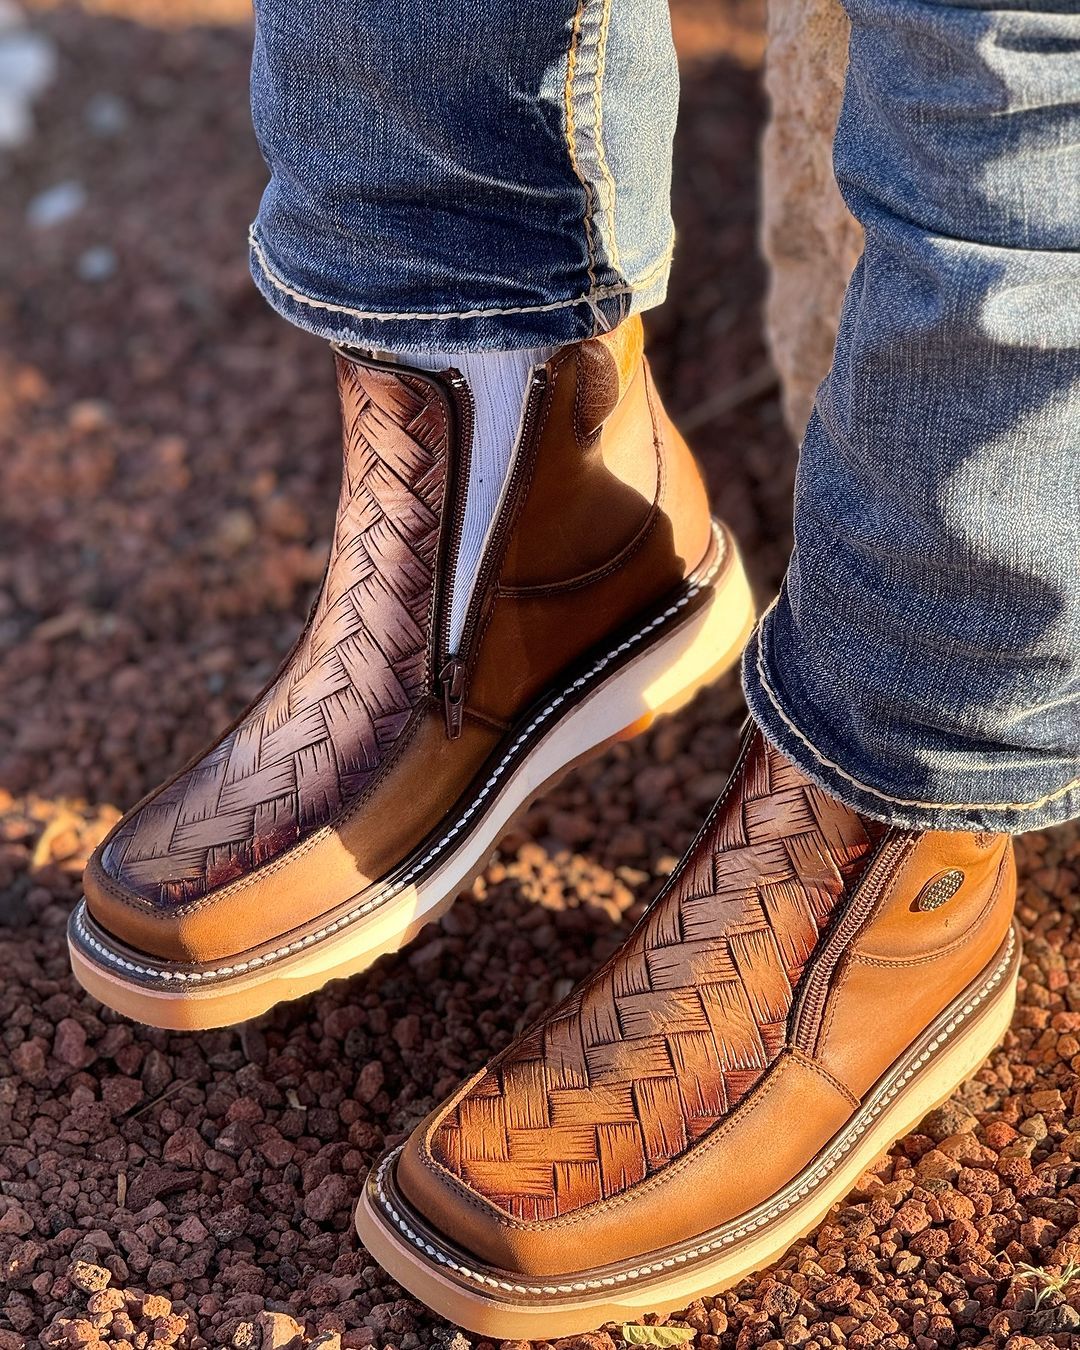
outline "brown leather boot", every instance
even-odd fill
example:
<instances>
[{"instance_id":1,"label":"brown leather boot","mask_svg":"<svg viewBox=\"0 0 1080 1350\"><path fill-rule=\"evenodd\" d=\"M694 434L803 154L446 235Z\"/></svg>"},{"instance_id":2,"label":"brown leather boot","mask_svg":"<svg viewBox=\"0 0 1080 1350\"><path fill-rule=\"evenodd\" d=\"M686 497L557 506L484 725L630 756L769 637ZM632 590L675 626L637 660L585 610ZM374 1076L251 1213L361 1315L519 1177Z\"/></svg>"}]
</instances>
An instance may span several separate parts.
<instances>
[{"instance_id":1,"label":"brown leather boot","mask_svg":"<svg viewBox=\"0 0 1080 1350\"><path fill-rule=\"evenodd\" d=\"M73 967L80 982L100 1000L141 1021L183 1029L231 1024L363 967L408 940L472 881L516 812L568 767L681 703L736 659L754 620L750 595L731 537L711 520L697 466L660 405L643 359L641 321L632 319L607 336L566 348L535 374L506 496L494 523L457 650L448 649L448 606L464 503L471 429L471 393L456 372L436 376L338 351L337 362L344 426L344 474L335 535L324 584L303 635L268 688L215 745L127 813L93 856L69 931Z\"/></svg>"},{"instance_id":2,"label":"brown leather boot","mask_svg":"<svg viewBox=\"0 0 1080 1350\"><path fill-rule=\"evenodd\" d=\"M898 831L862 818L810 782L753 730L725 792L670 881L620 951L581 987L464 1086L373 1171L356 1216L362 1241L394 1278L448 1319L494 1338L547 1339L688 1304L771 1262L843 1197L863 1169L972 1073L1005 1032L1014 1003L1019 948L1011 925L1016 876L1008 837Z\"/></svg>"}]
</instances>

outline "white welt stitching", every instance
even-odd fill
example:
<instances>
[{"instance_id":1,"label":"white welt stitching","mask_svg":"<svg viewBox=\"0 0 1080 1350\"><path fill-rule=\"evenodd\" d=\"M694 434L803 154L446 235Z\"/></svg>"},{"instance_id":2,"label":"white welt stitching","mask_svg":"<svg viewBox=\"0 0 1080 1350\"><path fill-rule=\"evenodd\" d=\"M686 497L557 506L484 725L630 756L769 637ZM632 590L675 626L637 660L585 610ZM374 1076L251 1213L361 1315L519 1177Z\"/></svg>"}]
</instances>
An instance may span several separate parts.
<instances>
[{"instance_id":1,"label":"white welt stitching","mask_svg":"<svg viewBox=\"0 0 1080 1350\"><path fill-rule=\"evenodd\" d=\"M605 1276L556 1284L514 1283L483 1274L464 1265L417 1233L396 1208L384 1185L386 1174L405 1146L401 1145L382 1160L375 1177L375 1191L380 1204L394 1225L413 1246L469 1282L515 1294L538 1295L570 1294L607 1288L678 1266L734 1243L777 1218L814 1190L839 1164L882 1111L952 1035L960 1024L1000 985L1010 967L1015 946L1015 931L1010 928L1004 957L983 986L949 1020L938 1034L861 1116L857 1117L815 1168L809 1171L801 1185L780 1201L741 1224L722 1232L719 1237L661 1260Z\"/></svg>"},{"instance_id":2,"label":"white welt stitching","mask_svg":"<svg viewBox=\"0 0 1080 1350\"><path fill-rule=\"evenodd\" d=\"M108 963L133 973L168 981L192 983L245 973L305 949L331 935L383 905L411 884L445 849L461 831L498 784L516 753L532 734L579 689L587 684L616 659L641 642L656 628L666 623L712 582L725 562L727 554L726 538L714 521L713 532L717 547L717 555L710 567L679 599L643 627L596 661L592 667L547 704L516 737L470 804L447 833L407 872L395 882L332 922L289 944L243 962L201 971L180 971L151 963L141 964L125 959L94 937L86 923L86 901L81 901L74 915L74 927L80 939Z\"/></svg>"}]
</instances>

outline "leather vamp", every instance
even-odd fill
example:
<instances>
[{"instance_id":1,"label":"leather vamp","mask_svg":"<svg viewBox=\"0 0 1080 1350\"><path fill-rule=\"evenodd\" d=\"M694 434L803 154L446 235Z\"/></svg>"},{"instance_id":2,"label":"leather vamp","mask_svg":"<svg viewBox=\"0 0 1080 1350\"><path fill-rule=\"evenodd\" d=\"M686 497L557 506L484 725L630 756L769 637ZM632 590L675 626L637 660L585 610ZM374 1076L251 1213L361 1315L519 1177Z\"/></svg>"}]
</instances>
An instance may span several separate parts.
<instances>
[{"instance_id":1,"label":"leather vamp","mask_svg":"<svg viewBox=\"0 0 1080 1350\"><path fill-rule=\"evenodd\" d=\"M500 1210L523 1222L550 1219L616 1195L669 1165L729 1114L778 1056L785 1042L795 988L823 930L886 828L864 820L814 786L757 734L724 797L679 872L617 955L541 1023L494 1061L480 1081L441 1119L428 1140L432 1158Z\"/></svg>"},{"instance_id":2,"label":"leather vamp","mask_svg":"<svg viewBox=\"0 0 1080 1350\"><path fill-rule=\"evenodd\" d=\"M429 642L435 569L445 495L448 436L445 405L437 386L413 375L360 366L339 355L337 361L345 440L344 468L335 536L323 588L306 630L272 686L216 746L128 816L102 851L105 872L146 900L167 907L190 902L272 860L341 813L368 787L429 688Z\"/></svg>"}]
</instances>

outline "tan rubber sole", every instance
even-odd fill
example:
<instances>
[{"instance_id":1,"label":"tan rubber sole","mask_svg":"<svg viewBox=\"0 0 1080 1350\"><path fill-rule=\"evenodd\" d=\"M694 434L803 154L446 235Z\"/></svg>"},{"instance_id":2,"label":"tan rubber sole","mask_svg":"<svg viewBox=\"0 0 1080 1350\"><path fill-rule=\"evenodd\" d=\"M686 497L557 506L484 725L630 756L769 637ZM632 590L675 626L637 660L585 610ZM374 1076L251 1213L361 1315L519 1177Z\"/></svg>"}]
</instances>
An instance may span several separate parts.
<instances>
[{"instance_id":1,"label":"tan rubber sole","mask_svg":"<svg viewBox=\"0 0 1080 1350\"><path fill-rule=\"evenodd\" d=\"M363 906L364 914L316 940L303 936L276 951L245 960L241 955L213 970L160 963L115 945L91 923L83 902L74 912L69 929L69 953L75 978L93 997L135 1021L167 1029L196 1030L231 1025L261 1014L278 1003L312 993L332 980L359 974L382 955L399 950L470 888L515 819L573 768L615 743L643 733L659 716L677 711L736 662L755 624L754 604L738 553L728 539L729 559L709 598L653 643L642 642L642 653L616 666L611 675L562 715L502 779L483 812L456 847L449 848L410 883Z\"/></svg>"},{"instance_id":2,"label":"tan rubber sole","mask_svg":"<svg viewBox=\"0 0 1080 1350\"><path fill-rule=\"evenodd\" d=\"M467 1329L495 1339L547 1340L595 1329L609 1322L635 1322L648 1313L665 1314L722 1290L777 1260L794 1242L815 1228L834 1205L846 1196L861 1173L976 1072L1004 1037L1013 1016L1020 949L1014 932L991 967L943 1013L882 1079L845 1127L792 1182L756 1210L681 1247L644 1255L636 1266L628 1263L535 1281L487 1266L469 1266L470 1258L425 1229L390 1185L394 1153L372 1174L356 1210L356 1228L366 1248L393 1279L443 1317Z\"/></svg>"}]
</instances>

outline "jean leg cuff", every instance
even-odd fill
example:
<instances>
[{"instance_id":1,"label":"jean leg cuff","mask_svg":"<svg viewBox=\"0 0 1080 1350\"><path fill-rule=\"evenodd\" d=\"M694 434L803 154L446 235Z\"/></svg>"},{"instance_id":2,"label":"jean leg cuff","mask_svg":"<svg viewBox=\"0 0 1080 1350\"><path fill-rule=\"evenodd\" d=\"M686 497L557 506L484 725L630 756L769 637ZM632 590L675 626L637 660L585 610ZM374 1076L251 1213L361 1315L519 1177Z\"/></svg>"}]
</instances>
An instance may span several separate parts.
<instances>
[{"instance_id":1,"label":"jean leg cuff","mask_svg":"<svg viewBox=\"0 0 1080 1350\"><path fill-rule=\"evenodd\" d=\"M764 615L744 652L742 673L744 692L750 713L768 741L786 756L810 779L839 800L868 817L902 829L1017 833L1046 828L1080 816L1080 779L1048 787L1030 800L990 801L971 800L974 794L964 792L965 783L943 773L933 778L934 795L907 794L873 780L873 758L829 731L813 708L797 704L781 674L799 659L797 652L779 652L772 632L775 604Z\"/></svg>"},{"instance_id":2,"label":"jean leg cuff","mask_svg":"<svg viewBox=\"0 0 1080 1350\"><path fill-rule=\"evenodd\" d=\"M392 313L366 308L354 300L317 294L283 273L255 222L249 236L251 274L260 293L283 318L318 337L360 347L393 352L515 350L541 346L557 347L580 341L610 329L629 316L657 306L665 299L671 262L670 250L655 261L641 278L600 287L591 292L535 305L499 306L497 297L478 298L454 311L422 310Z\"/></svg>"}]
</instances>

